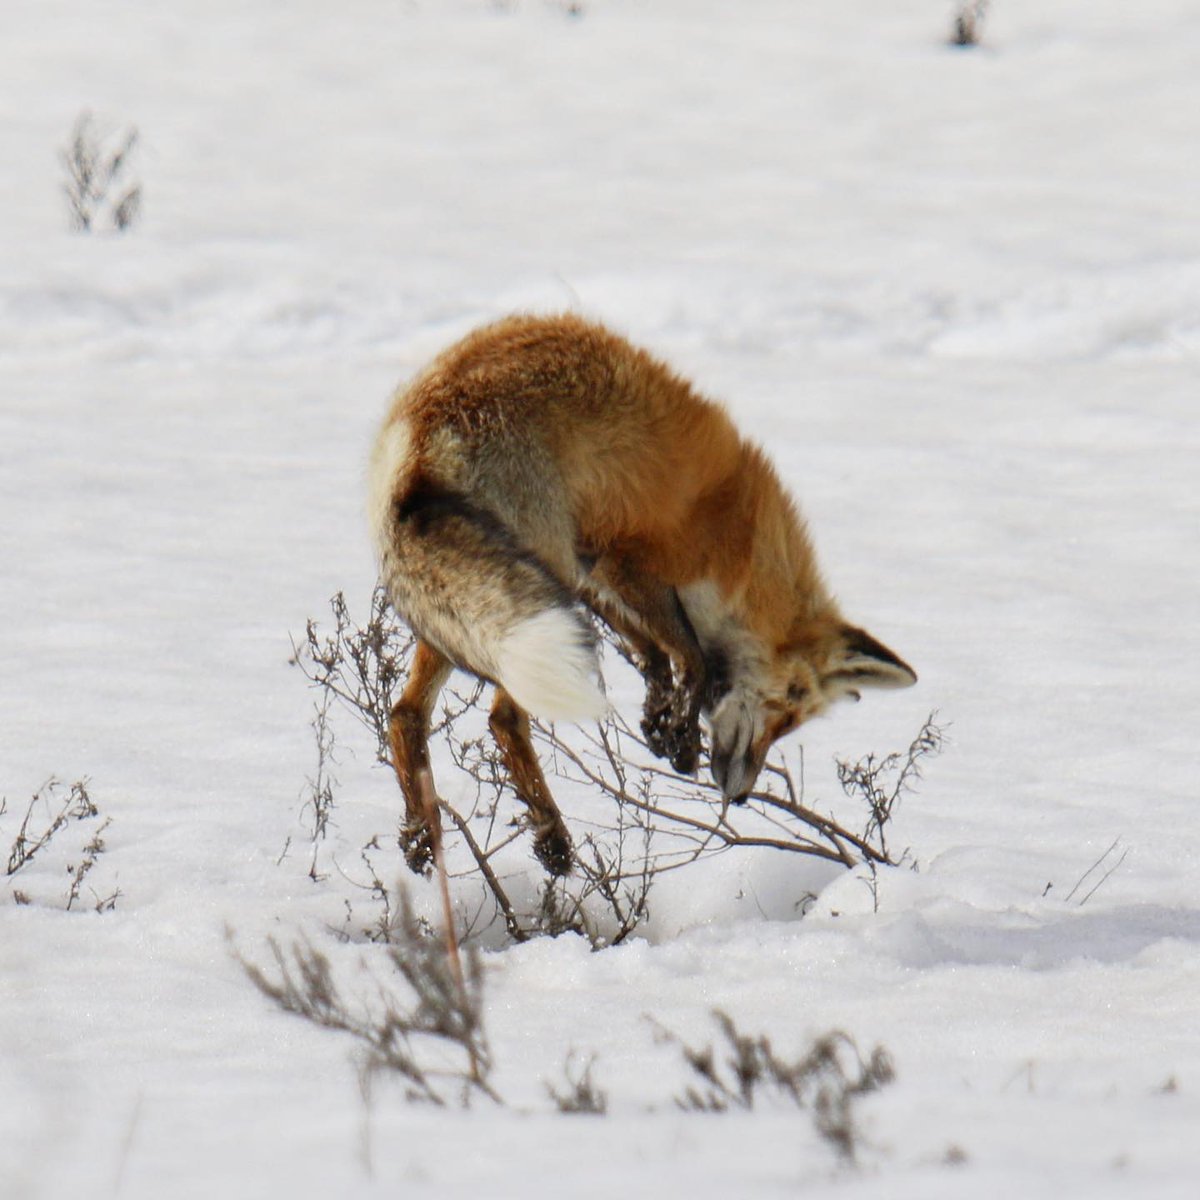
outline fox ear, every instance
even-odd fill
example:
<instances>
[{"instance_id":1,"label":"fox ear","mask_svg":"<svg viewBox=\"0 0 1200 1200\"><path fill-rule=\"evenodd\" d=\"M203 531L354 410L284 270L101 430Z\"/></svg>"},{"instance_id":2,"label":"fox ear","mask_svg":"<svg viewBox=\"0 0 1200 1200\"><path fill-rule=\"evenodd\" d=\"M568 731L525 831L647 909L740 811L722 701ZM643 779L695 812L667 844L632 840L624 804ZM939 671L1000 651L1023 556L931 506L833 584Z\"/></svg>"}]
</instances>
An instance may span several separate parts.
<instances>
[{"instance_id":1,"label":"fox ear","mask_svg":"<svg viewBox=\"0 0 1200 1200\"><path fill-rule=\"evenodd\" d=\"M917 682L916 672L897 655L862 629L846 625L842 630L829 668L821 680L825 690L835 695L857 695L859 688L903 688L911 686Z\"/></svg>"}]
</instances>

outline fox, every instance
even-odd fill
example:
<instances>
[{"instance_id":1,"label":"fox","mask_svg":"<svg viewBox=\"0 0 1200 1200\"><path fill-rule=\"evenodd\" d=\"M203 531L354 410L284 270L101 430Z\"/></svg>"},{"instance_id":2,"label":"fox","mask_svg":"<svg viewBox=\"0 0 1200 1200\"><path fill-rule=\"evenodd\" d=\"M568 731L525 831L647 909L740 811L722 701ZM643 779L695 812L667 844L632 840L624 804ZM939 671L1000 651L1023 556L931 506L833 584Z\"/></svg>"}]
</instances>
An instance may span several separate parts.
<instances>
[{"instance_id":1,"label":"fox","mask_svg":"<svg viewBox=\"0 0 1200 1200\"><path fill-rule=\"evenodd\" d=\"M510 316L476 329L445 350L396 393L374 443L368 474L369 519L383 588L391 606L416 637L408 678L388 718L388 746L406 808L401 843L413 871L428 871L435 836L428 748L435 701L455 667L495 686L488 724L533 833L533 852L551 876L570 873L573 844L532 747L530 717L580 722L601 718L607 709L594 618L608 626L626 648L645 682L642 728L651 751L684 776L696 773L707 727L709 770L726 803L741 803L752 792L771 745L836 702L871 688L905 688L917 683L916 672L895 653L843 616L820 574L806 525L763 450L740 435L727 411L660 360L603 325L574 314Z\"/></svg>"}]
</instances>

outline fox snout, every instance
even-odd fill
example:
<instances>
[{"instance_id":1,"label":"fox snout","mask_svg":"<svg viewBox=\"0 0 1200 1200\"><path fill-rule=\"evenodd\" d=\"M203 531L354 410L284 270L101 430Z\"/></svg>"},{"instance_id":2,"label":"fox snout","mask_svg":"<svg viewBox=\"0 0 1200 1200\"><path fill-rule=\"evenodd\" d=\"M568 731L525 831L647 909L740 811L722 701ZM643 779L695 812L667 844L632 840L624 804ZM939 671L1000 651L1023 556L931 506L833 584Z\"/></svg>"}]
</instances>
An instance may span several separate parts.
<instances>
[{"instance_id":1,"label":"fox snout","mask_svg":"<svg viewBox=\"0 0 1200 1200\"><path fill-rule=\"evenodd\" d=\"M743 803L750 793L760 769L760 764L754 763L748 753L738 757L714 749L711 764L713 778L727 801L737 804Z\"/></svg>"},{"instance_id":2,"label":"fox snout","mask_svg":"<svg viewBox=\"0 0 1200 1200\"><path fill-rule=\"evenodd\" d=\"M763 764L767 746L758 747L760 739L755 736L757 724L754 713L746 704L729 696L717 709L712 718L710 762L713 779L728 802L737 803L744 801L753 788Z\"/></svg>"}]
</instances>

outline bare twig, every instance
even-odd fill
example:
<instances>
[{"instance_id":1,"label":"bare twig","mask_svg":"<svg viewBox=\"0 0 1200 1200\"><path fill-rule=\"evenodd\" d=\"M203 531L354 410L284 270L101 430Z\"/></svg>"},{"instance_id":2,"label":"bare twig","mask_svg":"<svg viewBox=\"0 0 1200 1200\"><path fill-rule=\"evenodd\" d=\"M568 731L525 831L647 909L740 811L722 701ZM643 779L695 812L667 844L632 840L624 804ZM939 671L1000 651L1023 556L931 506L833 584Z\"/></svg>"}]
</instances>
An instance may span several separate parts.
<instances>
[{"instance_id":1,"label":"bare twig","mask_svg":"<svg viewBox=\"0 0 1200 1200\"><path fill-rule=\"evenodd\" d=\"M71 881L65 909L70 910L79 897L84 880L95 865L99 856L106 848L102 836L111 824L111 817L104 819L84 848L79 864L70 869ZM115 903L116 895L104 900L97 899L96 911L108 911Z\"/></svg>"},{"instance_id":2,"label":"bare twig","mask_svg":"<svg viewBox=\"0 0 1200 1200\"><path fill-rule=\"evenodd\" d=\"M459 831L491 893L500 907L508 934L516 942L526 941L529 935L522 926L502 884L491 865L491 855L483 850L473 835L466 820L451 806L443 804L441 808Z\"/></svg>"},{"instance_id":3,"label":"bare twig","mask_svg":"<svg viewBox=\"0 0 1200 1200\"><path fill-rule=\"evenodd\" d=\"M359 629L350 618L343 594L339 592L329 601L334 620L334 633L323 638L315 621L308 621L304 640L299 645L293 640L293 661L313 684L334 697L370 729L376 739L378 761L388 763L388 721L394 693L411 656L415 640L392 618L384 592L377 587L372 595L367 624Z\"/></svg>"},{"instance_id":4,"label":"bare twig","mask_svg":"<svg viewBox=\"0 0 1200 1200\"><path fill-rule=\"evenodd\" d=\"M5 872L10 877L29 865L39 853L49 845L56 834L73 820L78 821L97 816L98 810L88 794L86 778L71 785L67 796L61 799L55 811L51 808L61 785L58 779L51 777L33 795L11 848ZM31 832L30 824L39 806L53 812L49 820L40 833Z\"/></svg>"},{"instance_id":5,"label":"bare twig","mask_svg":"<svg viewBox=\"0 0 1200 1200\"><path fill-rule=\"evenodd\" d=\"M334 734L329 719L331 692L322 689L319 699L314 704L313 726L317 761L314 775L306 781L307 796L304 807L311 812L310 838L312 850L308 876L316 883L326 876L317 869L321 844L325 841L335 804L333 790L336 783L329 770L334 761Z\"/></svg>"},{"instance_id":6,"label":"bare twig","mask_svg":"<svg viewBox=\"0 0 1200 1200\"><path fill-rule=\"evenodd\" d=\"M1070 902L1083 885L1115 852L1120 844L1121 838L1117 837L1098 859L1085 871L1065 898L1064 903ZM1130 851L1127 846L1117 859L1104 872L1093 886L1079 900L1078 904L1081 908L1091 897L1125 861Z\"/></svg>"},{"instance_id":7,"label":"bare twig","mask_svg":"<svg viewBox=\"0 0 1200 1200\"><path fill-rule=\"evenodd\" d=\"M82 232L94 231L102 214L107 214L109 224L114 231L124 232L134 224L141 210L142 190L139 183L125 184L123 178L139 139L138 130L131 127L122 134L106 138L99 132L91 113L84 111L76 120L67 146L59 155L67 177L63 189L68 203L72 228Z\"/></svg>"},{"instance_id":8,"label":"bare twig","mask_svg":"<svg viewBox=\"0 0 1200 1200\"><path fill-rule=\"evenodd\" d=\"M460 954L445 862L440 814L431 776L427 768L418 773L418 783L425 812L426 825L431 834L431 850L442 902L445 950L451 974L460 994L460 1002L464 1009L469 1005L468 991ZM472 1083L482 1084L481 1065L474 1040L467 1043Z\"/></svg>"},{"instance_id":9,"label":"bare twig","mask_svg":"<svg viewBox=\"0 0 1200 1200\"><path fill-rule=\"evenodd\" d=\"M577 1114L604 1115L607 1111L607 1095L594 1084L592 1070L595 1063L595 1057L587 1059L581 1068L574 1068L574 1053L570 1053L564 1064L565 1089L561 1091L548 1081L545 1086L548 1094L560 1113Z\"/></svg>"},{"instance_id":10,"label":"bare twig","mask_svg":"<svg viewBox=\"0 0 1200 1200\"><path fill-rule=\"evenodd\" d=\"M871 753L853 764L838 762L839 781L847 796L863 798L870 812L863 840L874 844L880 853L875 861L892 862L887 847L887 829L900 798L914 787L922 775L924 760L940 753L944 743L944 731L936 722L936 710L926 720L906 752L889 754L881 759Z\"/></svg>"}]
</instances>

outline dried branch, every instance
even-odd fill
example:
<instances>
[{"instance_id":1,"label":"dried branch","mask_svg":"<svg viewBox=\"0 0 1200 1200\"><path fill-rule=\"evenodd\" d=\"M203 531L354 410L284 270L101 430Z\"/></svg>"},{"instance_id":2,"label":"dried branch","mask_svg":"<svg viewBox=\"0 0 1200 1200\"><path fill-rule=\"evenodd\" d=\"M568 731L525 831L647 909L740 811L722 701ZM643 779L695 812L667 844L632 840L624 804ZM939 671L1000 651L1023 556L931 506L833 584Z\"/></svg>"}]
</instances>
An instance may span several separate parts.
<instances>
[{"instance_id":1,"label":"dried branch","mask_svg":"<svg viewBox=\"0 0 1200 1200\"><path fill-rule=\"evenodd\" d=\"M1115 852L1120 844L1121 838L1117 837L1104 852L1082 875L1065 898L1064 902L1070 902L1089 877L1101 867ZM1127 846L1104 872L1093 886L1083 895L1078 903L1081 908L1091 897L1125 861L1130 851Z\"/></svg>"},{"instance_id":2,"label":"dried branch","mask_svg":"<svg viewBox=\"0 0 1200 1200\"><path fill-rule=\"evenodd\" d=\"M944 743L944 730L936 724L936 710L926 720L906 752L889 754L881 759L871 753L853 764L838 762L838 780L847 796L865 800L870 814L864 838L878 847L881 857L875 861L892 862L887 850L887 830L897 803L921 779L925 760L940 753Z\"/></svg>"},{"instance_id":3,"label":"dried branch","mask_svg":"<svg viewBox=\"0 0 1200 1200\"><path fill-rule=\"evenodd\" d=\"M123 179L139 139L138 129L131 127L122 134L107 138L101 135L91 114L85 110L75 121L67 147L58 154L67 177L63 189L69 208L72 228L83 233L95 229L102 213L107 213L109 226L119 232L124 232L134 224L141 211L142 191L139 183L125 184Z\"/></svg>"},{"instance_id":4,"label":"dried branch","mask_svg":"<svg viewBox=\"0 0 1200 1200\"><path fill-rule=\"evenodd\" d=\"M321 846L326 839L335 804L334 789L336 782L331 773L334 757L335 736L329 718L332 693L328 690L322 690L319 698L314 704L313 728L316 751L316 767L313 776L306 780L306 794L303 809L311 814L310 842L312 851L308 875L315 883L326 877L318 869L318 859Z\"/></svg>"},{"instance_id":5,"label":"dried branch","mask_svg":"<svg viewBox=\"0 0 1200 1200\"><path fill-rule=\"evenodd\" d=\"M70 911L79 897L84 881L96 864L100 855L106 848L103 835L111 824L111 817L106 817L95 831L83 850L79 865L69 868L71 880L65 910ZM96 897L96 912L109 911L115 904L118 893L114 893L107 898Z\"/></svg>"},{"instance_id":6,"label":"dried branch","mask_svg":"<svg viewBox=\"0 0 1200 1200\"><path fill-rule=\"evenodd\" d=\"M112 824L111 817L101 817L98 807L89 794L89 779L78 780L65 790L57 778L51 777L33 793L9 850L5 875L11 878L27 870L36 859L42 859L41 874L56 879L62 878L58 873L64 866L69 882L63 907L68 911L76 908L88 878L106 849L104 835ZM111 912L121 894L119 887L102 897L89 887L94 898L94 911ZM34 903L30 890L13 886L12 893L15 902L22 905ZM0 818L7 812L7 804L0 799Z\"/></svg>"},{"instance_id":7,"label":"dried branch","mask_svg":"<svg viewBox=\"0 0 1200 1200\"><path fill-rule=\"evenodd\" d=\"M389 763L388 724L393 695L405 675L416 640L394 620L382 589L376 588L372 595L369 618L364 626L358 628L350 617L343 594L339 592L329 601L334 621L333 635L322 637L314 620L307 622L305 638L298 646L293 638L293 661L312 684L335 698L376 736L378 762Z\"/></svg>"},{"instance_id":8,"label":"dried branch","mask_svg":"<svg viewBox=\"0 0 1200 1200\"><path fill-rule=\"evenodd\" d=\"M587 1060L581 1069L573 1069L574 1053L568 1055L563 1069L567 1087L561 1091L548 1081L545 1085L547 1092L559 1112L565 1114L604 1115L607 1111L607 1095L596 1086L592 1078L592 1071L595 1061L594 1057Z\"/></svg>"},{"instance_id":9,"label":"dried branch","mask_svg":"<svg viewBox=\"0 0 1200 1200\"><path fill-rule=\"evenodd\" d=\"M30 864L37 855L50 844L55 835L72 821L84 820L98 815L98 810L87 792L88 779L80 780L71 785L67 795L59 801L56 811L51 808L61 786L58 778L50 777L33 795L11 848L6 868L6 875L12 876ZM36 812L41 807L51 812L49 820L39 833L31 832L30 826Z\"/></svg>"}]
</instances>

